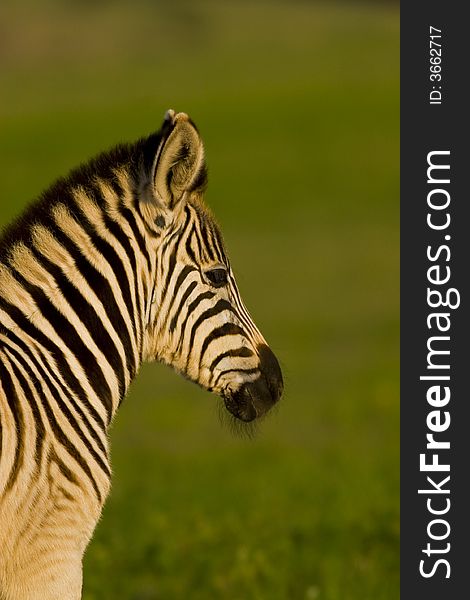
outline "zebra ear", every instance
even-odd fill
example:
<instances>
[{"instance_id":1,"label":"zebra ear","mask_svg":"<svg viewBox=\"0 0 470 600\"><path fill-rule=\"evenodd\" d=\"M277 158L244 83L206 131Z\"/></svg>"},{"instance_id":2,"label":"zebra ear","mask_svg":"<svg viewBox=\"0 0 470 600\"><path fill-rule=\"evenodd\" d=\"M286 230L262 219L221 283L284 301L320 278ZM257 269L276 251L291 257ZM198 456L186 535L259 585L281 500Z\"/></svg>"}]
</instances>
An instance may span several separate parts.
<instances>
[{"instance_id":1,"label":"zebra ear","mask_svg":"<svg viewBox=\"0 0 470 600\"><path fill-rule=\"evenodd\" d=\"M202 141L196 128L189 118L185 113L176 113L172 110L168 110L161 131L161 142L156 155L153 167L153 178L155 195L167 208L172 209L177 205L187 191L193 189L200 178L200 174L204 169L204 151Z\"/></svg>"}]
</instances>

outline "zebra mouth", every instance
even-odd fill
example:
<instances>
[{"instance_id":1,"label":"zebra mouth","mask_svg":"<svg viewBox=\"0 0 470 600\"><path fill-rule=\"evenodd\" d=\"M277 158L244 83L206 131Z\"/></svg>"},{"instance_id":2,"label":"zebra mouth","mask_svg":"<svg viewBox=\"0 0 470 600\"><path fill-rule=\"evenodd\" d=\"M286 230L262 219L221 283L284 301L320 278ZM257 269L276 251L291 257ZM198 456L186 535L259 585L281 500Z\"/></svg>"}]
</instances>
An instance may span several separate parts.
<instances>
[{"instance_id":1,"label":"zebra mouth","mask_svg":"<svg viewBox=\"0 0 470 600\"><path fill-rule=\"evenodd\" d=\"M244 422L249 422L254 420L258 415L253 402L252 398L247 389L247 386L243 386L240 390L229 395L225 394L223 396L224 402L227 409L234 417Z\"/></svg>"},{"instance_id":2,"label":"zebra mouth","mask_svg":"<svg viewBox=\"0 0 470 600\"><path fill-rule=\"evenodd\" d=\"M268 346L262 344L257 348L260 361L260 376L255 380L244 384L233 392L226 390L222 395L226 407L229 412L238 419L245 422L249 422L265 414L280 398L283 391L283 380L281 371L278 361Z\"/></svg>"}]
</instances>

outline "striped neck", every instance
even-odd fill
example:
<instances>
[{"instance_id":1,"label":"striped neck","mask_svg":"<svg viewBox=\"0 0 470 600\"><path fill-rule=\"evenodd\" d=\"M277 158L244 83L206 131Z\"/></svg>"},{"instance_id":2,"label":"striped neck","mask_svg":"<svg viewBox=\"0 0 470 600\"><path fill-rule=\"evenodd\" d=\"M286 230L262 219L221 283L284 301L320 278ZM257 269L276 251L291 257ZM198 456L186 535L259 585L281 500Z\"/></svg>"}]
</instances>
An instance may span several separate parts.
<instances>
[{"instance_id":1,"label":"striped neck","mask_svg":"<svg viewBox=\"0 0 470 600\"><path fill-rule=\"evenodd\" d=\"M40 379L46 374L55 379L58 402L73 398L109 424L142 362L144 333L150 309L152 288L156 267L156 253L149 246L148 227L138 209L137 195L143 170L134 146L120 149L120 160L113 159L114 169L101 168L97 159L58 183L27 211L21 220L7 231L0 245L2 260L0 264L0 351L11 360L15 352L24 357L24 368Z\"/></svg>"}]
</instances>

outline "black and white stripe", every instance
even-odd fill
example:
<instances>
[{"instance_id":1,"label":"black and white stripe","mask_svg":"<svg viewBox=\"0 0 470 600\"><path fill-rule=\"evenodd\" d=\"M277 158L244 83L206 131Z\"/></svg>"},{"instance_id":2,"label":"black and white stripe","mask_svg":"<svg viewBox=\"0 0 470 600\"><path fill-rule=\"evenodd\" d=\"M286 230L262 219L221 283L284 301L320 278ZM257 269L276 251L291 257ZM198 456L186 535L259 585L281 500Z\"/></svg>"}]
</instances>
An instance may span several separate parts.
<instances>
[{"instance_id":1,"label":"black and white stripe","mask_svg":"<svg viewBox=\"0 0 470 600\"><path fill-rule=\"evenodd\" d=\"M11 600L80 598L82 557L98 519L111 482L107 429L142 361L160 359L205 388L222 396L230 413L246 422L263 414L279 398L283 387L279 366L241 301L218 227L201 198L207 181L202 143L197 130L185 114L169 111L160 132L130 145L124 145L102 155L57 182L5 232L0 242L0 585L0 598Z\"/></svg>"}]
</instances>

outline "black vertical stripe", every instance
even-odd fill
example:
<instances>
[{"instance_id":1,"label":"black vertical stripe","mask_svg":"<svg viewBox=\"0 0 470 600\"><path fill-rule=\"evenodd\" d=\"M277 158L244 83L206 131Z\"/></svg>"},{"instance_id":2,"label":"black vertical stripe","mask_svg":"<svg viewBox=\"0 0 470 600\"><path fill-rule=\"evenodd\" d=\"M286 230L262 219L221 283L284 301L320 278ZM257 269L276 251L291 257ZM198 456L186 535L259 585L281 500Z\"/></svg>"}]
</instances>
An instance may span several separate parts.
<instances>
[{"instance_id":1,"label":"black vertical stripe","mask_svg":"<svg viewBox=\"0 0 470 600\"><path fill-rule=\"evenodd\" d=\"M214 262L218 260L217 254L216 254L213 242L212 228L206 225L204 228L205 241L210 260Z\"/></svg>"},{"instance_id":2,"label":"black vertical stripe","mask_svg":"<svg viewBox=\"0 0 470 600\"><path fill-rule=\"evenodd\" d=\"M181 314L182 308L186 302L188 298L197 285L193 280L187 288L182 297L173 317L172 318L170 323L169 328L170 333L173 333L177 323L178 318Z\"/></svg>"},{"instance_id":3,"label":"black vertical stripe","mask_svg":"<svg viewBox=\"0 0 470 600\"><path fill-rule=\"evenodd\" d=\"M75 409L89 429L95 429L83 410L86 409L95 423L102 432L106 432L106 425L94 406L91 404L81 388L77 388L74 384L78 382L71 373L68 373L66 367L67 363L63 364L59 362L58 367L65 381L65 385L61 382L56 374L56 365L52 363L44 354L40 348L36 345L36 349L39 359L34 356L29 345L28 345L12 331L8 333L8 341L18 347L24 359L27 356L40 372L41 376L54 382L57 387L61 389L68 398ZM98 445L105 451L104 445L98 437L97 441ZM12 350L12 346L5 341L5 346ZM74 399L75 394L79 398L79 403Z\"/></svg>"},{"instance_id":4,"label":"black vertical stripe","mask_svg":"<svg viewBox=\"0 0 470 600\"><path fill-rule=\"evenodd\" d=\"M123 249L129 261L134 278L134 292L136 301L135 312L137 316L136 321L142 329L142 321L141 306L139 300L137 277L138 275L137 260L135 252L129 238L118 223L110 217L106 210L108 206L105 199L102 194L98 182L91 182L85 189L87 196L90 196L101 209L103 223L110 235L116 239ZM87 221L92 227L94 224L90 220L86 213L80 207L81 217L80 222ZM126 274L120 278L121 287L128 284ZM134 334L138 336L134 322ZM109 264L113 265L115 264L110 262L110 258L107 258ZM120 260L117 256L115 261L119 262ZM96 236L101 234L96 230Z\"/></svg>"},{"instance_id":5,"label":"black vertical stripe","mask_svg":"<svg viewBox=\"0 0 470 600\"><path fill-rule=\"evenodd\" d=\"M195 267L187 265L181 271L176 280L172 296L171 296L167 310L165 316L165 320L163 324L162 323L162 328L165 328L170 314L174 305L177 295L181 287L190 273L198 270Z\"/></svg>"},{"instance_id":6,"label":"black vertical stripe","mask_svg":"<svg viewBox=\"0 0 470 600\"><path fill-rule=\"evenodd\" d=\"M179 244L180 240L187 228L189 224L191 216L189 212L185 210L185 221L182 226L170 227L165 237L162 241L160 247L162 255L167 251L168 247L173 246L173 244Z\"/></svg>"},{"instance_id":7,"label":"black vertical stripe","mask_svg":"<svg viewBox=\"0 0 470 600\"><path fill-rule=\"evenodd\" d=\"M196 254L198 257L198 263L203 263L203 264L208 262L208 255L206 250L206 246L203 242L201 235L200 228L194 227L191 238L191 248L196 247Z\"/></svg>"},{"instance_id":8,"label":"black vertical stripe","mask_svg":"<svg viewBox=\"0 0 470 600\"><path fill-rule=\"evenodd\" d=\"M208 228L205 220L200 220L199 226L196 230L196 237L199 248L199 253L205 263L214 260L214 256L212 252L210 242L210 238L208 232Z\"/></svg>"},{"instance_id":9,"label":"black vertical stripe","mask_svg":"<svg viewBox=\"0 0 470 600\"><path fill-rule=\"evenodd\" d=\"M70 389L77 395L82 403L88 408L95 419L104 429L105 425L90 402L85 391L80 382L73 373L65 357L59 347L53 342L39 329L15 306L10 304L0 297L0 307L6 312L19 328L33 340L35 340L50 352L59 370ZM108 424L111 416L112 415L108 415Z\"/></svg>"},{"instance_id":10,"label":"black vertical stripe","mask_svg":"<svg viewBox=\"0 0 470 600\"><path fill-rule=\"evenodd\" d=\"M10 490L13 486L18 476L20 470L23 464L24 456L24 446L25 426L23 413L21 407L21 403L17 393L16 387L8 370L1 360L0 363L0 378L6 397L8 403L14 419L16 432L16 439L15 452L13 462L5 489Z\"/></svg>"},{"instance_id":11,"label":"black vertical stripe","mask_svg":"<svg viewBox=\"0 0 470 600\"><path fill-rule=\"evenodd\" d=\"M83 440L85 436L77 421L67 406L63 401L57 389L58 387L66 395L70 403L76 411L85 428L96 443L105 456L107 451L102 440L81 407L65 389L61 386L56 377L46 371L39 361L31 354L28 353L29 362L33 364L39 374L40 380L47 386L50 391L50 395L54 398L58 407L67 418L71 426L75 429ZM34 381L38 381L36 376L25 358L26 354L9 345L8 350L23 366L29 377ZM102 431L105 431L103 424Z\"/></svg>"},{"instance_id":12,"label":"black vertical stripe","mask_svg":"<svg viewBox=\"0 0 470 600\"><path fill-rule=\"evenodd\" d=\"M149 271L152 271L151 261L144 238L143 238L136 221L134 213L125 205L123 200L125 193L120 183L116 177L113 177L106 180L106 182L113 190L118 200L118 205L119 211L122 216L127 222L132 231L134 237L144 258L146 260Z\"/></svg>"},{"instance_id":13,"label":"black vertical stripe","mask_svg":"<svg viewBox=\"0 0 470 600\"><path fill-rule=\"evenodd\" d=\"M83 341L79 333L68 319L57 309L46 295L41 288L28 282L17 270L13 269L10 271L28 293L30 294L43 317L48 321L59 337L67 341L67 346L82 367L86 378L98 397L105 407L110 419L113 412L112 393L107 380L102 370L97 361L96 357Z\"/></svg>"},{"instance_id":14,"label":"black vertical stripe","mask_svg":"<svg viewBox=\"0 0 470 600\"><path fill-rule=\"evenodd\" d=\"M162 286L162 297L166 296L170 281L173 274L176 262L176 255L178 250L178 246L174 246L169 257L168 262L168 266L165 280Z\"/></svg>"},{"instance_id":15,"label":"black vertical stripe","mask_svg":"<svg viewBox=\"0 0 470 600\"><path fill-rule=\"evenodd\" d=\"M214 253L216 257L222 264L229 265L229 261L225 253L223 243L220 234L217 229L217 225L216 227L215 223L211 229L210 238L211 236L211 245L213 249Z\"/></svg>"},{"instance_id":16,"label":"black vertical stripe","mask_svg":"<svg viewBox=\"0 0 470 600\"><path fill-rule=\"evenodd\" d=\"M120 211L129 224L132 230L134 236L138 244L139 248L147 263L148 271L151 272L152 270L152 262L144 239L139 229L133 212L128 208L121 202Z\"/></svg>"},{"instance_id":17,"label":"black vertical stripe","mask_svg":"<svg viewBox=\"0 0 470 600\"><path fill-rule=\"evenodd\" d=\"M80 219L76 222L83 230L89 238L93 246L97 251L106 261L112 270L116 278L129 314L132 318L139 309L134 304L130 290L129 280L123 264L118 254L111 244L101 237L90 222L86 214L83 213L81 208L77 206L77 210L80 211ZM131 323L135 337L137 336L135 319L131 318ZM136 303L138 303L138 295L136 295ZM136 277L136 270L134 270L134 277ZM83 249L79 249L83 254Z\"/></svg>"},{"instance_id":18,"label":"black vertical stripe","mask_svg":"<svg viewBox=\"0 0 470 600\"><path fill-rule=\"evenodd\" d=\"M33 391L31 386L19 369L11 360L10 362L11 368L15 371L15 375L28 403L30 406L33 414L36 432L35 452L36 476L39 472L42 460L43 448L45 437L45 427L38 407L35 400Z\"/></svg>"},{"instance_id":19,"label":"black vertical stripe","mask_svg":"<svg viewBox=\"0 0 470 600\"><path fill-rule=\"evenodd\" d=\"M185 249L188 256L193 263L197 265L201 261L198 261L195 254L191 244L193 236L192 233L193 229L188 235L185 242Z\"/></svg>"},{"instance_id":20,"label":"black vertical stripe","mask_svg":"<svg viewBox=\"0 0 470 600\"><path fill-rule=\"evenodd\" d=\"M126 351L131 357L135 366L137 362L137 357L135 356L130 335L131 333L116 301L115 293L108 280L93 266L85 255L80 250L62 231L58 230L53 233L58 241L71 256L79 273L84 277L88 284L95 294L100 300L110 320L121 340ZM124 297L125 303L132 321L133 311L133 306L129 298L129 305ZM131 321L131 330L133 328Z\"/></svg>"},{"instance_id":21,"label":"black vertical stripe","mask_svg":"<svg viewBox=\"0 0 470 600\"><path fill-rule=\"evenodd\" d=\"M132 271L134 275L134 293L136 300L136 321L139 325L139 332L137 340L140 351L142 353L142 341L144 322L139 294L138 281L138 271L136 254L128 237L118 224L105 213L103 213L103 218L105 226L120 244L128 257ZM133 328L136 335L136 327ZM146 297L144 292L144 298Z\"/></svg>"},{"instance_id":22,"label":"black vertical stripe","mask_svg":"<svg viewBox=\"0 0 470 600\"><path fill-rule=\"evenodd\" d=\"M29 364L25 363L24 368L27 373L29 380L34 387L46 412L49 422L55 434L61 429L48 400L48 396L52 397L55 401L60 410L64 415L71 426L85 445L88 451L93 457L96 462L107 476L111 475L108 467L94 449L78 422L62 399L54 386L42 376L40 381L35 375ZM9 349L10 352L18 357L17 353ZM61 436L65 439L66 435L62 432ZM47 394L44 388L47 387ZM25 380L22 377L24 385ZM70 446L73 446L70 441Z\"/></svg>"},{"instance_id":23,"label":"black vertical stripe","mask_svg":"<svg viewBox=\"0 0 470 600\"><path fill-rule=\"evenodd\" d=\"M212 299L215 295L212 291L207 291L200 294L191 302L189 306L185 317L181 325L180 332L180 338L178 344L178 349L181 349L184 339L184 334L188 320L191 315L200 303L207 299Z\"/></svg>"},{"instance_id":24,"label":"black vertical stripe","mask_svg":"<svg viewBox=\"0 0 470 600\"><path fill-rule=\"evenodd\" d=\"M45 392L43 386L31 370L27 365L29 379L34 387L44 409L51 429L55 437L60 444L77 463L88 477L94 489L99 501L101 502L102 496L89 465L69 438L65 434L56 419ZM100 467L109 478L110 472L107 466L92 447L86 437L82 437L87 449ZM52 388L48 388L49 393L53 393ZM64 405L61 410L64 412Z\"/></svg>"},{"instance_id":25,"label":"black vertical stripe","mask_svg":"<svg viewBox=\"0 0 470 600\"><path fill-rule=\"evenodd\" d=\"M34 253L36 258L43 266L54 278L63 296L78 317L81 322L87 330L95 343L107 359L114 371L119 383L120 397L124 396L125 388L125 380L124 367L122 359L116 346L110 335L93 307L69 279L66 277L61 269L35 250ZM126 351L126 366L131 378L135 372L135 365Z\"/></svg>"}]
</instances>

